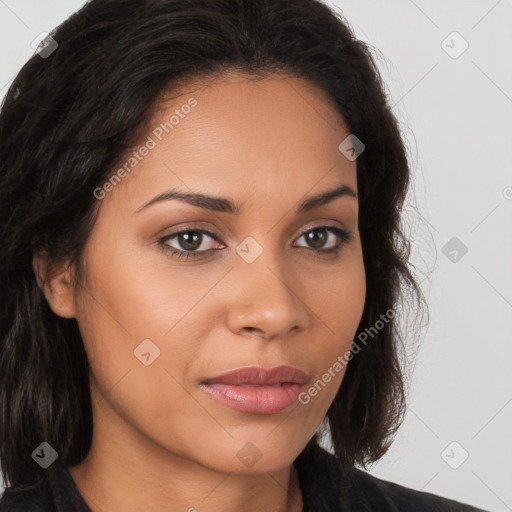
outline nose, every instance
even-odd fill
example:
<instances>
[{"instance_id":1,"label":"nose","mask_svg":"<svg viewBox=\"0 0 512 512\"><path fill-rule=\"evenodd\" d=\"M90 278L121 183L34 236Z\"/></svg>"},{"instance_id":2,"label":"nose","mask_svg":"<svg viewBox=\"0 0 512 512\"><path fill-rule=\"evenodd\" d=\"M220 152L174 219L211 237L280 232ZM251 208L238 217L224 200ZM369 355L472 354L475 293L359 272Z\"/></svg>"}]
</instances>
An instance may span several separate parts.
<instances>
[{"instance_id":1,"label":"nose","mask_svg":"<svg viewBox=\"0 0 512 512\"><path fill-rule=\"evenodd\" d=\"M232 272L231 292L227 298L228 306L227 322L230 330L236 334L245 335L254 333L267 340L284 337L293 332L297 332L306 329L311 323L311 312L305 302L307 294L296 274L289 266L285 269L284 262L266 250L256 261L249 263L238 257Z\"/></svg>"}]
</instances>

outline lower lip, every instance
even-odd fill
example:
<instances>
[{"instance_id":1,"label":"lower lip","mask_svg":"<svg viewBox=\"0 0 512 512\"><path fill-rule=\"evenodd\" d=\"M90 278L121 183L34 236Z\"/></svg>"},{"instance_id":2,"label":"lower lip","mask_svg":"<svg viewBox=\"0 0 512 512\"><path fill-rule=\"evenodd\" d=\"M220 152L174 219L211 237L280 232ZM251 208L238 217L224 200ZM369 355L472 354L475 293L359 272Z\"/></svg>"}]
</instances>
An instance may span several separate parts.
<instances>
[{"instance_id":1,"label":"lower lip","mask_svg":"<svg viewBox=\"0 0 512 512\"><path fill-rule=\"evenodd\" d=\"M232 385L212 383L200 385L203 389L224 403L234 408L248 413L259 414L272 414L280 412L297 402L299 396L304 390L306 386L292 383L273 386L266 386Z\"/></svg>"}]
</instances>

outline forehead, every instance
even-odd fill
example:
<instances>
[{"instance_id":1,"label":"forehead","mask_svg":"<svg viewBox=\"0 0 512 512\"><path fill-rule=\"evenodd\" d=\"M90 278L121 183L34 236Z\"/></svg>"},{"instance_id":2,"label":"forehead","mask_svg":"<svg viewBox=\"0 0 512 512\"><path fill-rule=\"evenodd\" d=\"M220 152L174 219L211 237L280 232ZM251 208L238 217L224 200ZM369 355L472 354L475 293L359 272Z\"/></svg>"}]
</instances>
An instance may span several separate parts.
<instances>
[{"instance_id":1,"label":"forehead","mask_svg":"<svg viewBox=\"0 0 512 512\"><path fill-rule=\"evenodd\" d=\"M320 146L329 146L332 138L336 141L340 132L346 132L345 122L333 101L326 92L307 80L298 77L282 74L272 74L265 77L257 77L231 72L206 80L193 82L169 96L164 94L159 107L154 114L150 125L156 127L169 121L172 114L184 109L188 111L173 128L172 132L180 138L203 136L202 145L214 138L219 146L225 143L237 142L237 146L245 148L252 143L272 142L276 143L289 144L288 149L297 148L296 142L307 140L313 144L321 141ZM192 97L197 104L191 113L186 105ZM189 122L182 122L189 118Z\"/></svg>"},{"instance_id":2,"label":"forehead","mask_svg":"<svg viewBox=\"0 0 512 512\"><path fill-rule=\"evenodd\" d=\"M334 104L325 92L306 80L292 76L276 74L258 79L235 73L204 81L193 82L163 96L148 125L146 134L142 138L142 144L152 148L133 168L114 193L125 188L132 200L132 210L152 194L161 193L164 188L179 186L184 189L204 189L215 195L238 197L241 190L271 197L278 191L287 190L290 196L297 200L318 183L319 189L346 183L356 190L355 162L349 161L337 148L348 135L344 121Z\"/></svg>"}]
</instances>

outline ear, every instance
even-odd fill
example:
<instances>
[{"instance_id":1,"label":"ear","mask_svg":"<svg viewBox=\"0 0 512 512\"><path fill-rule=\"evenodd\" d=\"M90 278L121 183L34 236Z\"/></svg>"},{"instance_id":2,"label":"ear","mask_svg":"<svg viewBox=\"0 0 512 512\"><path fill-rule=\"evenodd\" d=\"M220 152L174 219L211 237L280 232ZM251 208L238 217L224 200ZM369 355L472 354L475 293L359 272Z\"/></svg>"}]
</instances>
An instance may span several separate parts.
<instances>
[{"instance_id":1,"label":"ear","mask_svg":"<svg viewBox=\"0 0 512 512\"><path fill-rule=\"evenodd\" d=\"M58 265L53 265L49 262L48 253L44 249L33 253L33 267L38 285L43 292L53 312L57 315L64 318L76 318L74 287L74 267L69 265L68 262Z\"/></svg>"}]
</instances>

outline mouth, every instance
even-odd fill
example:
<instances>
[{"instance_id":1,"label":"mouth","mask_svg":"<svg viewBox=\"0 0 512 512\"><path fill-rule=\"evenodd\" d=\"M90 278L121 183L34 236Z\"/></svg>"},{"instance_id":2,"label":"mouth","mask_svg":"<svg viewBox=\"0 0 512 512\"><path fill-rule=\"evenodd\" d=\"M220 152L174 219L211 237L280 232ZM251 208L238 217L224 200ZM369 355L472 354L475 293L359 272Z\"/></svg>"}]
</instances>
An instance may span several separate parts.
<instances>
[{"instance_id":1,"label":"mouth","mask_svg":"<svg viewBox=\"0 0 512 512\"><path fill-rule=\"evenodd\" d=\"M257 366L252 366L240 368L211 378L205 379L200 385L202 389L221 402L231 407L247 413L258 414L274 414L287 409L297 402L299 396L305 389L309 376L301 370L288 366L279 366L269 369Z\"/></svg>"}]
</instances>

